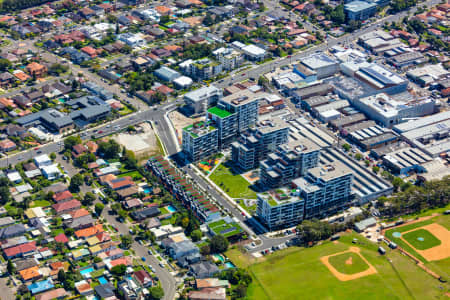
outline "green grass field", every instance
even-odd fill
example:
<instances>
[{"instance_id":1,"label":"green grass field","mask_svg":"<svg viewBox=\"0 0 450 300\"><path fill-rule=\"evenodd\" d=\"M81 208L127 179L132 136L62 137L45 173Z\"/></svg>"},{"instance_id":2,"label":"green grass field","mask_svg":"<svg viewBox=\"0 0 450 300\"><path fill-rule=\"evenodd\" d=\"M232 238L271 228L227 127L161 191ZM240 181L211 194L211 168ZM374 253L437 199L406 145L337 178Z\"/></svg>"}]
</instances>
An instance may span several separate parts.
<instances>
[{"instance_id":1,"label":"green grass field","mask_svg":"<svg viewBox=\"0 0 450 300\"><path fill-rule=\"evenodd\" d=\"M402 233L416 228L419 228L425 225L431 224L435 222L441 225L450 230L450 215L441 215L431 219L421 222L408 225L398 228L390 229L385 232L385 236L396 243L401 247L416 257L424 263L428 267L440 275L446 280L450 280L450 257L442 260L435 261L429 262L424 258L420 255L412 248L400 238L396 238L392 235L394 232L398 232Z\"/></svg>"},{"instance_id":2,"label":"green grass field","mask_svg":"<svg viewBox=\"0 0 450 300\"><path fill-rule=\"evenodd\" d=\"M387 253L384 257L377 252L378 245L371 242L359 235L353 233L344 235L337 244L328 242L309 248L296 248L292 247L261 258L252 264L245 264L245 254L240 255L235 250L228 253L228 257L238 266L248 268L253 277L253 283L248 287L247 299L271 299L299 299L300 294L306 298L321 299L440 299L446 299L445 293L449 290L449 285L436 280L415 265L412 260L403 255L397 250L389 250L386 246ZM337 279L320 260L320 257L346 251L351 246L358 246L361 250L361 255L377 270L377 274L373 274L353 280L342 282ZM360 243L355 245L351 242L353 238L357 238ZM345 262L345 257L341 259Z\"/></svg>"},{"instance_id":3,"label":"green grass field","mask_svg":"<svg viewBox=\"0 0 450 300\"><path fill-rule=\"evenodd\" d=\"M418 250L424 250L437 246L441 244L441 241L432 234L427 230L423 229L418 229L407 233L403 235L403 238Z\"/></svg>"},{"instance_id":4,"label":"green grass field","mask_svg":"<svg viewBox=\"0 0 450 300\"><path fill-rule=\"evenodd\" d=\"M232 173L231 170L222 164L220 164L209 177L210 179L232 198L239 198L256 199L256 193L249 188L249 182L242 177L241 175Z\"/></svg>"},{"instance_id":5,"label":"green grass field","mask_svg":"<svg viewBox=\"0 0 450 300\"><path fill-rule=\"evenodd\" d=\"M32 208L37 207L46 207L51 205L51 203L49 201L45 200L35 200L31 203L30 207Z\"/></svg>"},{"instance_id":6,"label":"green grass field","mask_svg":"<svg viewBox=\"0 0 450 300\"><path fill-rule=\"evenodd\" d=\"M329 257L328 260L331 265L339 272L346 274L352 274L359 273L368 269L369 267L361 257L356 253L350 252L345 253ZM351 258L351 264L346 263Z\"/></svg>"}]
</instances>

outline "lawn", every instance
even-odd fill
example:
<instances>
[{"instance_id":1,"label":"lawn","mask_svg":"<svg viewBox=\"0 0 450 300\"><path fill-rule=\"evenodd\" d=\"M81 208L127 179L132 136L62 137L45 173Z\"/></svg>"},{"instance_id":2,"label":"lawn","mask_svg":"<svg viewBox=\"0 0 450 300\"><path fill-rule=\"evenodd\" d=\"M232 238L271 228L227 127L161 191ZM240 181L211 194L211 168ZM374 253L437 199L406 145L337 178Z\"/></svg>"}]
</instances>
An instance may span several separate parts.
<instances>
[{"instance_id":1,"label":"lawn","mask_svg":"<svg viewBox=\"0 0 450 300\"><path fill-rule=\"evenodd\" d=\"M441 244L441 241L432 234L427 230L423 229L418 229L407 233L403 235L403 238L418 250L424 250L437 246Z\"/></svg>"},{"instance_id":2,"label":"lawn","mask_svg":"<svg viewBox=\"0 0 450 300\"><path fill-rule=\"evenodd\" d=\"M35 200L31 203L30 207L32 208L37 207L46 207L51 205L51 203L49 201L45 200Z\"/></svg>"},{"instance_id":3,"label":"lawn","mask_svg":"<svg viewBox=\"0 0 450 300\"><path fill-rule=\"evenodd\" d=\"M329 261L332 266L339 272L345 274L352 274L359 273L369 268L369 267L364 261L357 253L352 252L349 252L329 257L328 261Z\"/></svg>"},{"instance_id":4,"label":"lawn","mask_svg":"<svg viewBox=\"0 0 450 300\"><path fill-rule=\"evenodd\" d=\"M387 253L384 257L377 253L378 245L371 242L359 235L353 233L342 236L338 243L327 242L310 248L289 248L259 259L254 263L255 259L251 260L246 260L246 254L240 254L236 248L224 253L238 266L248 268L253 278L253 283L248 287L247 299L299 299L299 295L313 295L313 299L445 299L445 294L449 287L448 283L441 283L417 267L412 260L401 254L396 250L386 249ZM350 246L359 246L361 254L379 273L343 282L337 279L320 260L320 257L348 250ZM359 239L359 244L352 244L353 237Z\"/></svg>"},{"instance_id":5,"label":"lawn","mask_svg":"<svg viewBox=\"0 0 450 300\"><path fill-rule=\"evenodd\" d=\"M143 178L143 177L136 169L135 171L131 171L123 173L121 173L121 174L117 176L119 177L123 177L128 176L132 178L133 179L134 179L138 180Z\"/></svg>"},{"instance_id":6,"label":"lawn","mask_svg":"<svg viewBox=\"0 0 450 300\"><path fill-rule=\"evenodd\" d=\"M232 173L231 170L222 164L220 164L214 171L209 178L231 197L234 198L241 198L256 199L256 193L249 188L249 182L244 179L241 175Z\"/></svg>"}]
</instances>

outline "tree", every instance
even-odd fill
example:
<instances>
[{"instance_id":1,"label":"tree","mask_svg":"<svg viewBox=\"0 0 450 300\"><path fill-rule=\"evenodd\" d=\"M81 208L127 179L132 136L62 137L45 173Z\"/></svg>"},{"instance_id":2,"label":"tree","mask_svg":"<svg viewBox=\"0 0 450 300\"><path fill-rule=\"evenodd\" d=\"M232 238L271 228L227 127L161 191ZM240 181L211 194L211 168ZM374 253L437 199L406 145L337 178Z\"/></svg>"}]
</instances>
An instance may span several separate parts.
<instances>
[{"instance_id":1,"label":"tree","mask_svg":"<svg viewBox=\"0 0 450 300\"><path fill-rule=\"evenodd\" d=\"M102 203L96 203L95 206L95 211L98 216L100 216L104 208L104 204Z\"/></svg>"},{"instance_id":2,"label":"tree","mask_svg":"<svg viewBox=\"0 0 450 300\"><path fill-rule=\"evenodd\" d=\"M82 186L83 184L83 177L82 175L78 173L73 176L70 181L69 190L72 192L79 192L81 184Z\"/></svg>"},{"instance_id":3,"label":"tree","mask_svg":"<svg viewBox=\"0 0 450 300\"><path fill-rule=\"evenodd\" d=\"M346 143L342 145L342 147L344 150L344 151L348 152L351 148L351 146L347 143Z\"/></svg>"},{"instance_id":4,"label":"tree","mask_svg":"<svg viewBox=\"0 0 450 300\"><path fill-rule=\"evenodd\" d=\"M67 72L69 69L69 67L58 63L55 63L50 66L48 70L49 74L56 75L58 76L62 74Z\"/></svg>"},{"instance_id":5,"label":"tree","mask_svg":"<svg viewBox=\"0 0 450 300\"><path fill-rule=\"evenodd\" d=\"M67 149L71 150L75 145L82 143L82 141L80 137L78 136L68 136L64 141L64 148Z\"/></svg>"},{"instance_id":6,"label":"tree","mask_svg":"<svg viewBox=\"0 0 450 300\"><path fill-rule=\"evenodd\" d=\"M120 145L116 142L114 140L110 140L107 142L101 142L99 145L98 151L102 154L104 158L109 159L111 159L118 158L118 157L120 153Z\"/></svg>"},{"instance_id":7,"label":"tree","mask_svg":"<svg viewBox=\"0 0 450 300\"><path fill-rule=\"evenodd\" d=\"M111 272L115 275L117 276L121 276L125 274L127 266L123 264L119 264L121 265L117 265L111 268Z\"/></svg>"},{"instance_id":8,"label":"tree","mask_svg":"<svg viewBox=\"0 0 450 300\"><path fill-rule=\"evenodd\" d=\"M331 11L330 15L330 19L334 22L340 25L341 24L345 23L345 19L344 6L342 5L338 5Z\"/></svg>"},{"instance_id":9,"label":"tree","mask_svg":"<svg viewBox=\"0 0 450 300\"><path fill-rule=\"evenodd\" d=\"M130 235L124 235L122 236L121 237L121 243L123 247L124 248L129 249L133 241L132 236Z\"/></svg>"},{"instance_id":10,"label":"tree","mask_svg":"<svg viewBox=\"0 0 450 300\"><path fill-rule=\"evenodd\" d=\"M203 235L201 231L202 230L197 230L199 229L192 231L191 235L190 235L192 239L192 241L197 242L195 241L199 241L202 237Z\"/></svg>"},{"instance_id":11,"label":"tree","mask_svg":"<svg viewBox=\"0 0 450 300\"><path fill-rule=\"evenodd\" d=\"M124 157L123 155L123 160L124 164L127 169L136 169L137 167L137 160L133 151L129 150L126 150L125 153Z\"/></svg>"},{"instance_id":12,"label":"tree","mask_svg":"<svg viewBox=\"0 0 450 300\"><path fill-rule=\"evenodd\" d=\"M12 260L9 259L7 264L7 268L8 272L10 275L14 274L15 270L16 270L14 265L12 261Z\"/></svg>"},{"instance_id":13,"label":"tree","mask_svg":"<svg viewBox=\"0 0 450 300\"><path fill-rule=\"evenodd\" d=\"M373 165L372 170L374 173L378 173L380 169L378 166L374 166Z\"/></svg>"},{"instance_id":14,"label":"tree","mask_svg":"<svg viewBox=\"0 0 450 300\"><path fill-rule=\"evenodd\" d=\"M51 160L55 160L56 158L56 154L53 152L52 152L49 157L50 157Z\"/></svg>"},{"instance_id":15,"label":"tree","mask_svg":"<svg viewBox=\"0 0 450 300\"><path fill-rule=\"evenodd\" d=\"M84 196L82 203L83 205L88 206L92 205L92 203L96 200L96 196L91 192L87 192Z\"/></svg>"},{"instance_id":16,"label":"tree","mask_svg":"<svg viewBox=\"0 0 450 300\"><path fill-rule=\"evenodd\" d=\"M224 236L220 235L217 235L213 236L210 242L210 248L212 253L221 253L225 252L228 248L229 243L227 239Z\"/></svg>"},{"instance_id":17,"label":"tree","mask_svg":"<svg viewBox=\"0 0 450 300\"><path fill-rule=\"evenodd\" d=\"M258 79L258 85L265 87L269 82L267 78L263 76L260 76Z\"/></svg>"},{"instance_id":18,"label":"tree","mask_svg":"<svg viewBox=\"0 0 450 300\"><path fill-rule=\"evenodd\" d=\"M359 160L358 161L362 159L363 157L364 156L360 153L356 153L355 155L355 159Z\"/></svg>"},{"instance_id":19,"label":"tree","mask_svg":"<svg viewBox=\"0 0 450 300\"><path fill-rule=\"evenodd\" d=\"M404 183L402 179L398 177L395 177L394 179L393 177L392 184L394 187L396 191L397 191L400 186Z\"/></svg>"},{"instance_id":20,"label":"tree","mask_svg":"<svg viewBox=\"0 0 450 300\"><path fill-rule=\"evenodd\" d=\"M160 18L160 24L164 24L169 22L170 20L170 16L166 15L162 16Z\"/></svg>"},{"instance_id":21,"label":"tree","mask_svg":"<svg viewBox=\"0 0 450 300\"><path fill-rule=\"evenodd\" d=\"M66 275L64 270L62 269L61 268L58 272L58 281L61 283L65 281L66 279Z\"/></svg>"},{"instance_id":22,"label":"tree","mask_svg":"<svg viewBox=\"0 0 450 300\"><path fill-rule=\"evenodd\" d=\"M150 299L154 300L158 300L163 298L164 296L164 291L160 286L156 286L151 288L150 289Z\"/></svg>"},{"instance_id":23,"label":"tree","mask_svg":"<svg viewBox=\"0 0 450 300\"><path fill-rule=\"evenodd\" d=\"M7 178L6 177L2 177L1 179L0 177L0 203L3 205L10 201L11 197L10 191L9 188L9 183Z\"/></svg>"},{"instance_id":24,"label":"tree","mask_svg":"<svg viewBox=\"0 0 450 300\"><path fill-rule=\"evenodd\" d=\"M210 248L210 246L208 245L203 245L200 249L200 253L205 256L205 255L209 255L211 251Z\"/></svg>"},{"instance_id":25,"label":"tree","mask_svg":"<svg viewBox=\"0 0 450 300\"><path fill-rule=\"evenodd\" d=\"M4 71L8 70L11 66L11 62L9 60L5 59L0 59L0 71L4 72Z\"/></svg>"},{"instance_id":26,"label":"tree","mask_svg":"<svg viewBox=\"0 0 450 300\"><path fill-rule=\"evenodd\" d=\"M207 13L203 20L203 24L206 26L210 26L214 24L214 20L211 15L210 13Z\"/></svg>"}]
</instances>

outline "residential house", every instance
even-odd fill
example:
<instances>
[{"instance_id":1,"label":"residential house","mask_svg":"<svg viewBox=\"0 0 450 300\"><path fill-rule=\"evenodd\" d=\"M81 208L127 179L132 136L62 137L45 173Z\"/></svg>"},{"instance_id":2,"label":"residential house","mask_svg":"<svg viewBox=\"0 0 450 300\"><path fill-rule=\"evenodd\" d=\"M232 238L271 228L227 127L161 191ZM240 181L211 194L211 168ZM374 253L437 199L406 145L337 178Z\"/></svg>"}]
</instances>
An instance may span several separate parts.
<instances>
[{"instance_id":1,"label":"residential house","mask_svg":"<svg viewBox=\"0 0 450 300\"><path fill-rule=\"evenodd\" d=\"M219 271L218 267L214 264L208 261L201 261L201 262L194 264L190 265L189 268L190 272L196 277L194 278L207 278L212 277L219 272Z\"/></svg>"},{"instance_id":2,"label":"residential house","mask_svg":"<svg viewBox=\"0 0 450 300\"><path fill-rule=\"evenodd\" d=\"M27 231L24 225L22 224L15 224L7 227L1 228L0 229L0 240L4 240L9 238L16 237L22 235Z\"/></svg>"},{"instance_id":3,"label":"residential house","mask_svg":"<svg viewBox=\"0 0 450 300\"><path fill-rule=\"evenodd\" d=\"M17 147L17 146L14 142L9 139L5 139L0 141L0 152L7 152L15 150Z\"/></svg>"},{"instance_id":4,"label":"residential house","mask_svg":"<svg viewBox=\"0 0 450 300\"><path fill-rule=\"evenodd\" d=\"M32 76L38 78L45 77L45 76L47 72L47 67L38 63L34 62L28 64L26 68L27 72Z\"/></svg>"},{"instance_id":5,"label":"residential house","mask_svg":"<svg viewBox=\"0 0 450 300\"><path fill-rule=\"evenodd\" d=\"M56 212L59 215L73 211L78 209L81 207L81 203L78 200L74 199L66 202L60 203L59 203L52 205L52 207Z\"/></svg>"}]
</instances>

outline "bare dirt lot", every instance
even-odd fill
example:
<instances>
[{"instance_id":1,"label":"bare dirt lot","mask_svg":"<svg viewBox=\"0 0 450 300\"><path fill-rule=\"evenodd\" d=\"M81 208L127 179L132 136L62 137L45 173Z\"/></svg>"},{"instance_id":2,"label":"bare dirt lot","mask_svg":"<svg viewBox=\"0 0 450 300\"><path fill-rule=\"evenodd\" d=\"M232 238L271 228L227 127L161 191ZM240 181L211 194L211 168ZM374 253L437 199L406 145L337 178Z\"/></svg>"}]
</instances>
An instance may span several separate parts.
<instances>
[{"instance_id":1,"label":"bare dirt lot","mask_svg":"<svg viewBox=\"0 0 450 300\"><path fill-rule=\"evenodd\" d=\"M330 271L335 277L341 281L347 281L356 279L377 273L377 270L369 263L365 257L360 254L360 248L356 247L350 247L348 250L330 255L321 257L320 259L322 262ZM361 258L369 267L367 270L358 273L352 274L344 274L340 272L329 262L329 258L338 255L342 254L352 252L358 254ZM346 264L352 264L352 260L348 260L350 261L346 261Z\"/></svg>"},{"instance_id":2,"label":"bare dirt lot","mask_svg":"<svg viewBox=\"0 0 450 300\"><path fill-rule=\"evenodd\" d=\"M136 157L139 161L146 159L151 156L159 153L159 149L154 131L149 123L144 122L134 127L139 131L136 133L120 133L113 138L120 144L130 150L134 152Z\"/></svg>"},{"instance_id":3,"label":"bare dirt lot","mask_svg":"<svg viewBox=\"0 0 450 300\"><path fill-rule=\"evenodd\" d=\"M183 128L203 119L203 117L198 117L193 119L188 117L187 117L181 113L175 110L169 113L169 117L175 129L177 136L180 142L182 138L182 130Z\"/></svg>"}]
</instances>

